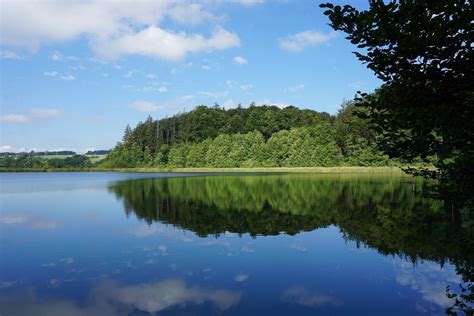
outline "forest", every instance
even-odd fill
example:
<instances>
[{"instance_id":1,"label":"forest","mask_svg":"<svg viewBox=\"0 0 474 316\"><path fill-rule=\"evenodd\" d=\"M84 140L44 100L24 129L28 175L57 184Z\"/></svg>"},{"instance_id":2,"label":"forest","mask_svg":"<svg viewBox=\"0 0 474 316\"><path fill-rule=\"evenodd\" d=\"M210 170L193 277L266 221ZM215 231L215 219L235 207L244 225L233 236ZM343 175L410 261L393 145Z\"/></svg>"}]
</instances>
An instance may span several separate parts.
<instances>
[{"instance_id":1,"label":"forest","mask_svg":"<svg viewBox=\"0 0 474 316\"><path fill-rule=\"evenodd\" d=\"M214 168L235 167L305 167L348 166L396 166L402 164L401 160L389 159L376 145L378 136L365 119L359 118L355 111L355 102L345 102L336 115L290 106L282 109L272 105L241 107L227 110L217 105L210 107L202 105L187 113L180 113L172 117L154 121L150 116L143 122L138 123L135 128L126 127L123 138L101 163L103 167L127 168L140 167L159 167L163 168L190 167L210 167Z\"/></svg>"}]
</instances>

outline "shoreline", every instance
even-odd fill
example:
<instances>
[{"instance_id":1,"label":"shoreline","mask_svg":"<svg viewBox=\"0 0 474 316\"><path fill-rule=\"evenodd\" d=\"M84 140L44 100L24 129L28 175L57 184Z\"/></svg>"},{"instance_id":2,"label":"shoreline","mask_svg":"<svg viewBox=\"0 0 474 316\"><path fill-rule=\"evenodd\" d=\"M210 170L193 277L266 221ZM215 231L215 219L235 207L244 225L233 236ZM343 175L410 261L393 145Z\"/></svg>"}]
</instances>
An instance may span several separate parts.
<instances>
[{"instance_id":1,"label":"shoreline","mask_svg":"<svg viewBox=\"0 0 474 316\"><path fill-rule=\"evenodd\" d=\"M255 168L165 168L167 169L159 168L77 168L37 169L0 169L0 173L14 173L43 172L108 172L141 173L315 173L324 174L329 173L340 174L344 173L367 174L381 173L388 174L404 174L404 173L401 167L257 167Z\"/></svg>"}]
</instances>

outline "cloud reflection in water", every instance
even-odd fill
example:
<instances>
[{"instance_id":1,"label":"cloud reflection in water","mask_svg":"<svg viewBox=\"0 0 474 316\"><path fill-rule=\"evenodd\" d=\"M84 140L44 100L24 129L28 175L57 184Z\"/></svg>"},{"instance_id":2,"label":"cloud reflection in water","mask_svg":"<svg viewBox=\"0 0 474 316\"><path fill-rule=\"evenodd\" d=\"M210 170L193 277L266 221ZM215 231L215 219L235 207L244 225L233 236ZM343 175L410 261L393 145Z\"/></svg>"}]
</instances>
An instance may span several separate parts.
<instances>
[{"instance_id":1,"label":"cloud reflection in water","mask_svg":"<svg viewBox=\"0 0 474 316\"><path fill-rule=\"evenodd\" d=\"M168 279L160 282L138 284L126 286L120 286L117 282L105 281L91 291L91 299L87 305L79 305L69 300L41 300L34 296L19 298L1 299L0 304L5 315L46 315L50 316L61 315L86 315L91 316L126 315L133 311L156 313L171 308L184 308L188 306L210 303L219 311L224 311L238 304L241 298L241 293L222 289L210 289L197 286L188 286L182 279Z\"/></svg>"}]
</instances>

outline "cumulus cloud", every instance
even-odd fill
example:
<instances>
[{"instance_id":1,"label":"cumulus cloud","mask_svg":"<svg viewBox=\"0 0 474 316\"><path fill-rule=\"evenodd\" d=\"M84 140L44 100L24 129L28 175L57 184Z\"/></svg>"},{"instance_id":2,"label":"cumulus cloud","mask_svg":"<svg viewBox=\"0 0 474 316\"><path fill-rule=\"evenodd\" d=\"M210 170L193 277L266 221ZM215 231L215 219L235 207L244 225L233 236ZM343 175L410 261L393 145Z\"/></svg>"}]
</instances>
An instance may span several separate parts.
<instances>
[{"instance_id":1,"label":"cumulus cloud","mask_svg":"<svg viewBox=\"0 0 474 316\"><path fill-rule=\"evenodd\" d=\"M213 14L205 9L202 4L197 3L193 3L186 6L176 6L171 9L168 15L175 21L182 24L187 24L194 25L202 23L206 21L217 21L223 19L222 17L218 17Z\"/></svg>"},{"instance_id":2,"label":"cumulus cloud","mask_svg":"<svg viewBox=\"0 0 474 316\"><path fill-rule=\"evenodd\" d=\"M315 46L322 43L327 42L336 37L337 33L334 32L326 33L308 30L308 31L301 32L281 38L279 40L279 46L283 49L293 52L299 52L308 47Z\"/></svg>"},{"instance_id":3,"label":"cumulus cloud","mask_svg":"<svg viewBox=\"0 0 474 316\"><path fill-rule=\"evenodd\" d=\"M208 38L200 34L188 34L185 32L174 32L155 26L151 26L138 32L124 35L113 39L97 41L94 46L94 49L97 54L108 59L113 59L125 55L135 54L173 61L178 61L182 59L189 53L209 52L215 50L222 50L238 46L240 46L240 39L236 34L219 27L215 29Z\"/></svg>"},{"instance_id":4,"label":"cumulus cloud","mask_svg":"<svg viewBox=\"0 0 474 316\"><path fill-rule=\"evenodd\" d=\"M234 62L241 65L248 64L248 60L240 56L235 56L233 59Z\"/></svg>"},{"instance_id":5,"label":"cumulus cloud","mask_svg":"<svg viewBox=\"0 0 474 316\"><path fill-rule=\"evenodd\" d=\"M343 305L343 302L339 299L335 297L316 292L310 291L303 287L292 287L282 292L282 300L289 303L301 305L309 307L314 308L325 306L329 306L336 307Z\"/></svg>"},{"instance_id":6,"label":"cumulus cloud","mask_svg":"<svg viewBox=\"0 0 474 316\"><path fill-rule=\"evenodd\" d=\"M196 32L191 34L164 29L159 25L166 17L179 24L194 25L206 22L214 23L222 19L213 14L205 5L188 1L140 1L124 0L122 1L84 1L74 2L54 1L6 1L2 3L2 17L0 25L2 44L36 50L45 43L62 42L86 38L97 55L102 58L114 58L129 54L136 54L174 61L182 59L186 54L218 50L239 46L240 40L236 34L217 27L208 38ZM54 52L51 56L53 60L62 60L62 56Z\"/></svg>"},{"instance_id":7,"label":"cumulus cloud","mask_svg":"<svg viewBox=\"0 0 474 316\"><path fill-rule=\"evenodd\" d=\"M136 109L143 112L154 112L160 110L158 109L162 109L162 106L157 105L151 102L145 101L135 101L132 106Z\"/></svg>"},{"instance_id":8,"label":"cumulus cloud","mask_svg":"<svg viewBox=\"0 0 474 316\"><path fill-rule=\"evenodd\" d=\"M158 91L164 93L162 92L167 92L168 90L169 89L165 86L160 86L158 89Z\"/></svg>"}]
</instances>

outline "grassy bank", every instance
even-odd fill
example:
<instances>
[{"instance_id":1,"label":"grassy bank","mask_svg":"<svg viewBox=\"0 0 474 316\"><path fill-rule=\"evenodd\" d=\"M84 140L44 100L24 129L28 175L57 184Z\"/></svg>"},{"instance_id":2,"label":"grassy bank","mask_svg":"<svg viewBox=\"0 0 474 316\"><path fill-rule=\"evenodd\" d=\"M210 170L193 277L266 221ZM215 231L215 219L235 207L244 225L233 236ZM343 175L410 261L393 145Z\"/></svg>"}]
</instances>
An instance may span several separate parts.
<instances>
[{"instance_id":1,"label":"grassy bank","mask_svg":"<svg viewBox=\"0 0 474 316\"><path fill-rule=\"evenodd\" d=\"M292 168L282 167L273 167L269 168L173 168L169 169L151 168L80 168L70 169L66 168L54 169L0 169L0 172L141 172L145 173L158 172L197 173L227 173L248 172L271 173L354 173L358 174L375 173L397 173L399 174L404 172L399 167L296 167Z\"/></svg>"}]
</instances>

